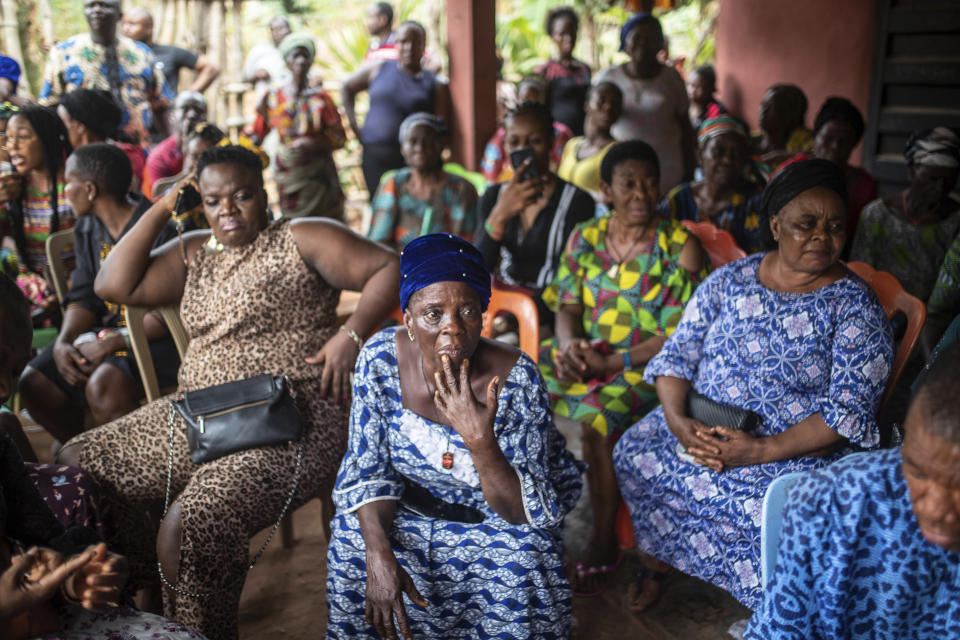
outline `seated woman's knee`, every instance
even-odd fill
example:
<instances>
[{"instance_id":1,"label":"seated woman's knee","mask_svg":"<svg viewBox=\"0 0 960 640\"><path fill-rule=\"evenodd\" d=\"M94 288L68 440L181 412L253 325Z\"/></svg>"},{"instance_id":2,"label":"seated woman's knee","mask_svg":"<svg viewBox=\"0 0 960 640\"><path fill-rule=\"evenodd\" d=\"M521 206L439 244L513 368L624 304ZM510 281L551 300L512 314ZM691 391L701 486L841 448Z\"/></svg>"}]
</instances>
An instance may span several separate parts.
<instances>
[{"instance_id":1,"label":"seated woman's knee","mask_svg":"<svg viewBox=\"0 0 960 640\"><path fill-rule=\"evenodd\" d=\"M138 393L134 381L118 368L109 364L101 364L90 377L85 388L85 395L89 407L95 416L114 419L123 415L136 407Z\"/></svg>"}]
</instances>

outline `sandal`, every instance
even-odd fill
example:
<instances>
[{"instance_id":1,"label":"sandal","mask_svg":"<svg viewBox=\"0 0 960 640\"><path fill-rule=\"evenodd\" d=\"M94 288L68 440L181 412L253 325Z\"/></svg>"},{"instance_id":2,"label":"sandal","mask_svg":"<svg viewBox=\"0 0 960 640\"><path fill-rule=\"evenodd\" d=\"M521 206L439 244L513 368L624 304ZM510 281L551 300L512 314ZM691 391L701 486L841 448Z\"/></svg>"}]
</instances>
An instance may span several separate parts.
<instances>
[{"instance_id":1,"label":"sandal","mask_svg":"<svg viewBox=\"0 0 960 640\"><path fill-rule=\"evenodd\" d=\"M617 558L613 564L594 566L588 567L579 562L575 565L578 581L586 577L594 575L603 575L612 574L620 565L623 559L623 555L622 551L618 551ZM574 597L593 597L602 593L607 586L606 585L594 592L573 592Z\"/></svg>"},{"instance_id":2,"label":"sandal","mask_svg":"<svg viewBox=\"0 0 960 640\"><path fill-rule=\"evenodd\" d=\"M669 575L671 571L658 571L645 567L637 573L634 581L628 589L626 596L626 604L627 608L636 613L640 613L657 604L661 598L663 590L662 584ZM660 587L656 597L651 601L642 609L636 609L633 605L635 598L642 592L643 583L648 580L658 583Z\"/></svg>"}]
</instances>

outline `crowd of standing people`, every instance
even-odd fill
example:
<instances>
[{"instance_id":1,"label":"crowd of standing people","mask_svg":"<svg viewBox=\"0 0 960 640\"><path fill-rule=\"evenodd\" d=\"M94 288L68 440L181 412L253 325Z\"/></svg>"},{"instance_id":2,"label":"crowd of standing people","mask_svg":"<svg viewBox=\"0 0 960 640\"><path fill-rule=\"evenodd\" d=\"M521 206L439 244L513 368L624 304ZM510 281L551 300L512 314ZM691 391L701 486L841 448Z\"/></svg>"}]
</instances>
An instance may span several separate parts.
<instances>
[{"instance_id":1,"label":"crowd of standing people","mask_svg":"<svg viewBox=\"0 0 960 640\"><path fill-rule=\"evenodd\" d=\"M0 55L0 270L0 401L12 397L57 441L56 465L42 465L11 410L0 410L0 638L42 637L238 638L238 606L254 537L312 498L323 500L327 542L327 638L466 637L565 638L571 636L573 598L602 594L623 560L615 530L618 507L627 513L643 567L624 596L638 615L666 596L666 576L678 570L715 584L753 611L744 638L945 638L960 634L960 403L952 388L960 369L960 202L953 193L960 173L960 135L946 126L912 133L905 147L909 186L883 198L869 172L850 163L866 127L861 111L846 97L829 97L806 127L807 98L798 84L776 83L762 97L756 134L719 99L716 74L708 65L683 75L663 61L664 29L652 13L630 15L619 32L624 62L596 70L574 57L580 23L574 8L552 8L543 25L557 52L520 81L475 175L447 161L454 113L450 87L421 23L395 20L389 3L373 2L363 18L372 41L361 66L342 80L340 106L315 73L316 39L281 15L270 21L270 41L249 51L242 74L257 95L249 123L235 141L209 119L204 92L221 72L207 56L154 42L151 13L110 0L83 0L88 30L51 48L37 105L16 95L20 64ZM849 258L888 272L927 307L925 366L892 449L878 419L899 338L873 289L844 263ZM541 343L536 354L510 347L510 321L495 319L500 340L484 337L487 307L500 290L518 291L534 301ZM780 555L771 576L761 569L762 504L770 484L792 472L804 475L787 502ZM372 216L360 234L345 225L345 194L333 154L355 137ZM147 309L143 328L163 397L148 402L125 313L128 306ZM586 488L593 524L580 557L566 558L562 525ZM717 265L698 224L726 233L741 259ZM579 424L583 459L577 461L555 423L557 417ZM177 308L190 345L180 354L161 309ZM71 246L51 264L46 240L72 230ZM343 290L361 292L348 319L336 314ZM34 351L30 332L46 327L56 335ZM58 264L70 275L59 297L51 280ZM268 167L279 198L271 208L263 178ZM189 88L178 90L181 69L194 72ZM370 98L361 119L357 96Z\"/></svg>"}]
</instances>

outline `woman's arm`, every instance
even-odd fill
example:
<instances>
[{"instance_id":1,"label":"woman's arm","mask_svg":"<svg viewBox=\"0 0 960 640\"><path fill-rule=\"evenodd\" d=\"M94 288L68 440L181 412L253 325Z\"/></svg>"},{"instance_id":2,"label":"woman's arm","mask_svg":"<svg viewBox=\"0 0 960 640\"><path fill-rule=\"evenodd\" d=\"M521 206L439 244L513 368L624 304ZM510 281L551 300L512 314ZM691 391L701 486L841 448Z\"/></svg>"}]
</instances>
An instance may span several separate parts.
<instances>
[{"instance_id":1,"label":"woman's arm","mask_svg":"<svg viewBox=\"0 0 960 640\"><path fill-rule=\"evenodd\" d=\"M346 78L343 83L341 91L344 107L344 111L347 117L350 127L357 139L360 140L360 128L357 121L355 113L355 98L356 94L369 89L372 80L380 70L383 62L378 62L363 67Z\"/></svg>"},{"instance_id":2,"label":"woman's arm","mask_svg":"<svg viewBox=\"0 0 960 640\"><path fill-rule=\"evenodd\" d=\"M101 298L119 304L153 307L176 303L182 297L186 274L186 270L178 240L172 240L151 253L151 248L157 236L169 219L179 189L175 187L149 209L128 233L123 236L102 264L94 285L96 294ZM209 231L195 231L183 235L188 260L194 256L209 236Z\"/></svg>"},{"instance_id":3,"label":"woman's arm","mask_svg":"<svg viewBox=\"0 0 960 640\"><path fill-rule=\"evenodd\" d=\"M395 252L354 233L337 221L307 218L294 221L291 228L301 256L328 283L335 288L362 292L361 298L356 310L343 325L362 338L372 334L398 304L397 293L400 273L399 258ZM350 397L350 380L359 347L345 331L339 331L327 341L319 353L306 359L313 364L323 364L324 368L321 378L320 393L325 396L330 389L335 401Z\"/></svg>"},{"instance_id":4,"label":"woman's arm","mask_svg":"<svg viewBox=\"0 0 960 640\"><path fill-rule=\"evenodd\" d=\"M755 437L745 432L720 426L699 430L696 435L702 445L686 448L702 464L720 472L726 468L760 464L800 457L818 457L832 454L848 441L827 425L820 413L814 413L798 423L775 435L763 437ZM712 446L715 454L709 451Z\"/></svg>"}]
</instances>

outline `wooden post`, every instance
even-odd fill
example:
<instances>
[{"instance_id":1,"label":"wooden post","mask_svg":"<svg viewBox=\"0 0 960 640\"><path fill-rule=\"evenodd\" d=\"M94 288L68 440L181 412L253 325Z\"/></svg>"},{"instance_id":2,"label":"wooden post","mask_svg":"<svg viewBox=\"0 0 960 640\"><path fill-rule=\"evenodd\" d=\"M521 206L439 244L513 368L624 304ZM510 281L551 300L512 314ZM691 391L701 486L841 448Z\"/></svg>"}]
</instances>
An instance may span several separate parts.
<instances>
[{"instance_id":1,"label":"wooden post","mask_svg":"<svg viewBox=\"0 0 960 640\"><path fill-rule=\"evenodd\" d=\"M225 69L226 51L224 33L225 21L224 16L225 5L223 0L215 0L211 2L209 23L210 49L208 55L221 69ZM220 90L223 84L222 76L217 78L211 86L208 95L208 120L216 123L221 115L220 102Z\"/></svg>"},{"instance_id":2,"label":"wooden post","mask_svg":"<svg viewBox=\"0 0 960 640\"><path fill-rule=\"evenodd\" d=\"M173 43L182 48L191 49L193 44L194 38L191 32L187 8L187 0L176 0L176 23L175 42Z\"/></svg>"},{"instance_id":3,"label":"wooden post","mask_svg":"<svg viewBox=\"0 0 960 640\"><path fill-rule=\"evenodd\" d=\"M469 170L476 171L486 142L496 129L496 85L497 63L495 53L495 4L489 0L446 0L451 91L454 115L451 130L453 134L452 148L453 158Z\"/></svg>"},{"instance_id":4,"label":"wooden post","mask_svg":"<svg viewBox=\"0 0 960 640\"><path fill-rule=\"evenodd\" d=\"M162 44L172 43L174 31L176 27L176 8L173 0L162 0L162 12L164 19L158 33L155 26L155 41Z\"/></svg>"}]
</instances>

